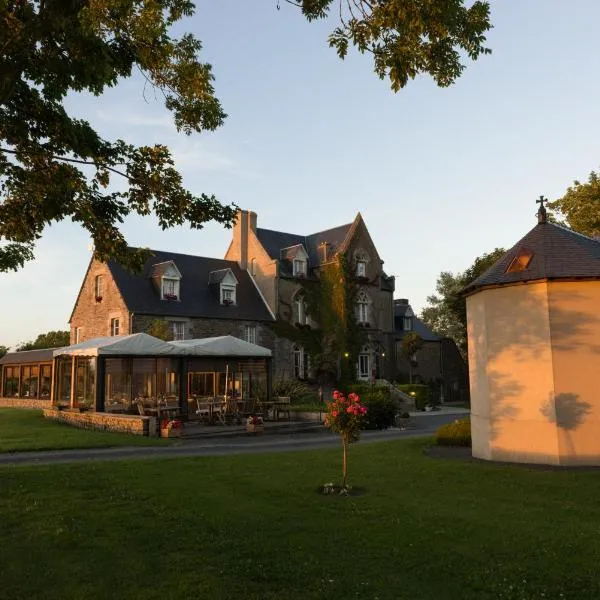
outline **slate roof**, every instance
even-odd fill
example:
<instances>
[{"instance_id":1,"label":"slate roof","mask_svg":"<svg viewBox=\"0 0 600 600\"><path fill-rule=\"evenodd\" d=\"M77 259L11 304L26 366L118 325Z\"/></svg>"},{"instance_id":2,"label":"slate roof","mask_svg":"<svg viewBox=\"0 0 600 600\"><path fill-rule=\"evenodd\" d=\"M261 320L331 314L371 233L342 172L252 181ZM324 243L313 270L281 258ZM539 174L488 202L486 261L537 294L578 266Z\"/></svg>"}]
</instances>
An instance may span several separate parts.
<instances>
[{"instance_id":1,"label":"slate roof","mask_svg":"<svg viewBox=\"0 0 600 600\"><path fill-rule=\"evenodd\" d=\"M146 263L142 272L138 274L131 273L112 260L108 262L108 266L129 310L136 314L181 317L215 318L266 321L273 321L271 314L247 272L242 270L235 261L152 250L153 255ZM179 301L161 301L159 293L151 278L153 265L172 260L181 273ZM215 284L209 285L209 273L230 268L238 281L236 296L237 304L226 306L220 304L219 286Z\"/></svg>"},{"instance_id":2,"label":"slate roof","mask_svg":"<svg viewBox=\"0 0 600 600\"><path fill-rule=\"evenodd\" d=\"M302 244L306 250L309 256L309 267L314 267L322 263L319 253L319 247L322 242L328 242L328 251L330 255L338 251L342 245L353 223L349 223L344 225L305 236L259 228L256 231L256 235L266 251L272 259L280 260L280 250Z\"/></svg>"},{"instance_id":3,"label":"slate roof","mask_svg":"<svg viewBox=\"0 0 600 600\"><path fill-rule=\"evenodd\" d=\"M463 289L463 294L468 294L485 287L546 279L562 279L569 278L600 279L600 242L553 223L544 222L538 224L520 240L502 257L476 280ZM506 273L508 267L521 250L526 250L534 254L525 270Z\"/></svg>"},{"instance_id":4,"label":"slate roof","mask_svg":"<svg viewBox=\"0 0 600 600\"><path fill-rule=\"evenodd\" d=\"M410 306L410 303L400 303L394 302L394 308L395 330L396 339L399 340L403 339L406 334L415 332L420 335L423 340L428 341L440 341L441 337L436 334L421 320L415 316L412 317L412 330L408 331L403 330L403 321L405 314Z\"/></svg>"}]
</instances>

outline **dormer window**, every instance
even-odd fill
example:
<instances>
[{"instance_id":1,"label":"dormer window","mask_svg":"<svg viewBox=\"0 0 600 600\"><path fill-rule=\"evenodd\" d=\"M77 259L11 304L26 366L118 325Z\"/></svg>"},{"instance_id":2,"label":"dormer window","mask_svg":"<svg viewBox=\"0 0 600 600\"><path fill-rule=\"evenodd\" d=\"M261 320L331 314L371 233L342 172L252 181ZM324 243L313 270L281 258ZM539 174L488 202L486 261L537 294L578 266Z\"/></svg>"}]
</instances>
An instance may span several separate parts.
<instances>
[{"instance_id":1,"label":"dormer window","mask_svg":"<svg viewBox=\"0 0 600 600\"><path fill-rule=\"evenodd\" d=\"M236 303L236 287L233 285L229 285L221 284L221 304L226 305L231 305Z\"/></svg>"},{"instance_id":2,"label":"dormer window","mask_svg":"<svg viewBox=\"0 0 600 600\"><path fill-rule=\"evenodd\" d=\"M166 262L155 264L152 268L152 279L160 294L161 300L168 301L180 301L180 284L182 275L173 261L166 261Z\"/></svg>"},{"instance_id":3,"label":"dormer window","mask_svg":"<svg viewBox=\"0 0 600 600\"><path fill-rule=\"evenodd\" d=\"M286 271L289 273L290 266L294 277L303 277L307 276L308 270L308 259L309 257L307 252L302 244L296 244L296 245L281 249L280 254L281 259L286 263Z\"/></svg>"},{"instance_id":4,"label":"dormer window","mask_svg":"<svg viewBox=\"0 0 600 600\"><path fill-rule=\"evenodd\" d=\"M302 277L306 275L306 261L301 259L294 259L293 264L293 275L297 277Z\"/></svg>"},{"instance_id":5,"label":"dormer window","mask_svg":"<svg viewBox=\"0 0 600 600\"><path fill-rule=\"evenodd\" d=\"M403 330L406 331L412 331L413 327L412 326L412 317L410 316L405 316L403 319Z\"/></svg>"},{"instance_id":6,"label":"dormer window","mask_svg":"<svg viewBox=\"0 0 600 600\"><path fill-rule=\"evenodd\" d=\"M209 285L219 285L219 303L226 306L235 305L237 301L236 293L238 281L230 267L216 271L209 272Z\"/></svg>"},{"instance_id":7,"label":"dormer window","mask_svg":"<svg viewBox=\"0 0 600 600\"><path fill-rule=\"evenodd\" d=\"M163 277L162 282L162 295L163 299L168 300L179 300L179 281L178 279Z\"/></svg>"}]
</instances>

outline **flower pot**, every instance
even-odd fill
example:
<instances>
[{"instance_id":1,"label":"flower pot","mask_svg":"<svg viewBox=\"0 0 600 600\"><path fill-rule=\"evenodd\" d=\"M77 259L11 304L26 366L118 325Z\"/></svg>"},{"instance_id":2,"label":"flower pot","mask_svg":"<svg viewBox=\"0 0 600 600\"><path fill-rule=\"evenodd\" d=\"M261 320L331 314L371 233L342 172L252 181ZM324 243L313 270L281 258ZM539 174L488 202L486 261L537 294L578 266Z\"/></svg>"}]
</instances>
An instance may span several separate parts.
<instances>
[{"instance_id":1,"label":"flower pot","mask_svg":"<svg viewBox=\"0 0 600 600\"><path fill-rule=\"evenodd\" d=\"M165 438L169 438L180 437L181 435L181 428L177 428L167 427L165 428L161 428L161 437Z\"/></svg>"},{"instance_id":2,"label":"flower pot","mask_svg":"<svg viewBox=\"0 0 600 600\"><path fill-rule=\"evenodd\" d=\"M264 425L262 424L247 424L247 432L252 433L262 433L264 430Z\"/></svg>"}]
</instances>

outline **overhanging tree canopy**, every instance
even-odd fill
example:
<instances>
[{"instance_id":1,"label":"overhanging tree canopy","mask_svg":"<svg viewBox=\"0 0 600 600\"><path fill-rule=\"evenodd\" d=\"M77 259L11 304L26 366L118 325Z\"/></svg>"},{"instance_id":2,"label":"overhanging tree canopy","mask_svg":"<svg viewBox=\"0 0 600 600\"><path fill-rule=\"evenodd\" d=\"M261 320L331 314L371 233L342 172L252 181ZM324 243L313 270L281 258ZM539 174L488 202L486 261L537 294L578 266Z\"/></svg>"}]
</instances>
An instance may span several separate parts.
<instances>
[{"instance_id":1,"label":"overhanging tree canopy","mask_svg":"<svg viewBox=\"0 0 600 600\"><path fill-rule=\"evenodd\" d=\"M90 232L98 260L116 259L127 267L139 269L146 258L145 251L129 252L119 226L127 215L155 213L162 228L185 224L198 229L211 219L230 227L235 216L235 206L222 206L214 195L185 191L168 149L163 145L137 147L122 140L103 140L88 122L69 116L63 103L67 93L86 91L96 95L137 71L160 92L178 130L186 134L219 128L226 116L215 94L211 66L198 60L202 45L191 33L175 38L170 35L171 26L194 13L194 4L188 0L4 0L0 5L0 272L18 268L33 257L34 245L46 225L69 217ZM490 27L488 2L476 1L467 10L464 0L286 0L297 6L308 20L325 18L329 12L339 12L339 24L328 41L343 59L352 43L360 52L372 53L375 72L382 78L388 77L395 92L420 73L429 73L440 86L448 86L462 73L461 53L474 60L490 50L484 47L485 34ZM111 184L115 176L127 178L127 189L117 192Z\"/></svg>"}]
</instances>

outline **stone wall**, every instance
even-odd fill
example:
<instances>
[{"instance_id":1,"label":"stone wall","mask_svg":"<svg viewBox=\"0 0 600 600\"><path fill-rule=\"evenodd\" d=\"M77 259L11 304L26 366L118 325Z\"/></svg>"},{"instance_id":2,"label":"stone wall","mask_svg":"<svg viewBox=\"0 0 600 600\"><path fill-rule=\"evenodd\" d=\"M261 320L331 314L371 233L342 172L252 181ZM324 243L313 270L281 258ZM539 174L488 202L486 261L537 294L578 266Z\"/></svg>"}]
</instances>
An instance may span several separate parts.
<instances>
[{"instance_id":1,"label":"stone wall","mask_svg":"<svg viewBox=\"0 0 600 600\"><path fill-rule=\"evenodd\" d=\"M77 299L70 324L71 332L70 343L75 344L76 331L77 327L81 327L80 334L80 341L111 335L111 319L119 319L119 335L129 334L129 313L108 267L105 263L93 259L90 264ZM103 278L102 287L102 298L96 299L95 281L100 274Z\"/></svg>"},{"instance_id":2,"label":"stone wall","mask_svg":"<svg viewBox=\"0 0 600 600\"><path fill-rule=\"evenodd\" d=\"M41 400L25 398L10 398L0 397L0 408L14 408L37 409L51 408L51 403L50 399Z\"/></svg>"},{"instance_id":3,"label":"stone wall","mask_svg":"<svg viewBox=\"0 0 600 600\"><path fill-rule=\"evenodd\" d=\"M88 429L126 433L142 436L148 436L152 437L157 435L155 417L132 415L117 415L105 413L89 412L79 412L64 410L58 410L54 408L47 408L43 410L44 417L50 419L77 427Z\"/></svg>"}]
</instances>

